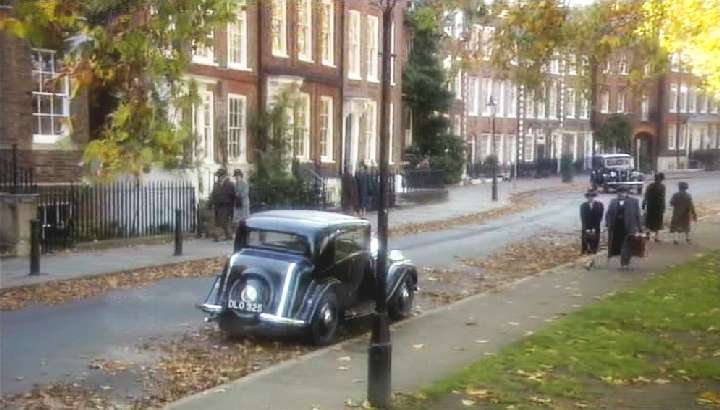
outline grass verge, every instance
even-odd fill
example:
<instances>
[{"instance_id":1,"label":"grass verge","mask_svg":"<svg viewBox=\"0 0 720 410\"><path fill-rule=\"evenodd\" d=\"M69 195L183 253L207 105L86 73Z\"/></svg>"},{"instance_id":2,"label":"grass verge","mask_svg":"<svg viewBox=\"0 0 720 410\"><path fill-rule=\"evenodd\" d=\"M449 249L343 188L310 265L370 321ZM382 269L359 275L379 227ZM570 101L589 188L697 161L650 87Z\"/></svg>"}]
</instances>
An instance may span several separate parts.
<instances>
[{"instance_id":1,"label":"grass verge","mask_svg":"<svg viewBox=\"0 0 720 410\"><path fill-rule=\"evenodd\" d=\"M466 408L513 409L560 408L696 408L720 406L720 251L685 265L675 268L634 289L611 296L563 319L527 338L504 349L497 355L472 364L458 373L432 385L411 396L400 396L397 407L401 409L459 409Z\"/></svg>"}]
</instances>

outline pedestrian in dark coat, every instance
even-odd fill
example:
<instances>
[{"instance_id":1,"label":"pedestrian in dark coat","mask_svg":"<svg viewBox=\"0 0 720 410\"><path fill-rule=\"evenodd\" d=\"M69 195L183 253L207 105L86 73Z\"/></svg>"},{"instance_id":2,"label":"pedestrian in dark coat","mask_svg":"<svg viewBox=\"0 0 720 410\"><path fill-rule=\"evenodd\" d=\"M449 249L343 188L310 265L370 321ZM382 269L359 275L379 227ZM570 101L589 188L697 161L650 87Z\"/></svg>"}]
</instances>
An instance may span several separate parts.
<instances>
[{"instance_id":1,"label":"pedestrian in dark coat","mask_svg":"<svg viewBox=\"0 0 720 410\"><path fill-rule=\"evenodd\" d=\"M663 183L665 178L663 173L657 173L655 176L655 181L648 186L646 190L643 202L643 208L645 211L645 226L649 231L654 232L655 242L660 242L659 233L663 228L666 196L666 189Z\"/></svg>"},{"instance_id":2,"label":"pedestrian in dark coat","mask_svg":"<svg viewBox=\"0 0 720 410\"><path fill-rule=\"evenodd\" d=\"M341 182L342 196L341 201L343 212L349 215L356 215L358 211L359 207L357 184L356 180L352 174L347 172L342 175Z\"/></svg>"},{"instance_id":3,"label":"pedestrian in dark coat","mask_svg":"<svg viewBox=\"0 0 720 410\"><path fill-rule=\"evenodd\" d=\"M358 207L358 212L360 217L365 217L367 210L369 206L370 198L369 200L370 192L370 177L367 171L367 166L363 163L361 163L358 172L356 176L358 199L359 206Z\"/></svg>"},{"instance_id":4,"label":"pedestrian in dark coat","mask_svg":"<svg viewBox=\"0 0 720 410\"><path fill-rule=\"evenodd\" d=\"M688 192L689 186L686 182L679 182L679 192L675 193L671 199L670 204L673 208L670 230L674 233L674 244L679 244L678 240L679 234L684 233L687 244L691 242L690 237L690 231L691 219L697 223L697 216L692 198Z\"/></svg>"},{"instance_id":5,"label":"pedestrian in dark coat","mask_svg":"<svg viewBox=\"0 0 720 410\"><path fill-rule=\"evenodd\" d=\"M218 231L222 231L226 241L232 238L230 225L232 221L235 201L235 188L233 183L228 176L226 169L219 169L216 174L217 179L214 185L211 193L210 204L214 209L215 223L215 228L214 237L215 241L219 241L220 236Z\"/></svg>"},{"instance_id":6,"label":"pedestrian in dark coat","mask_svg":"<svg viewBox=\"0 0 720 410\"><path fill-rule=\"evenodd\" d=\"M606 224L608 231L608 258L620 255L621 268L627 268L630 264L632 253L630 241L630 236L639 234L641 230L640 208L638 200L628 195L626 187L620 186L617 191L617 198L613 199L609 205L605 218Z\"/></svg>"},{"instance_id":7,"label":"pedestrian in dark coat","mask_svg":"<svg viewBox=\"0 0 720 410\"><path fill-rule=\"evenodd\" d=\"M601 225L604 213L604 207L602 202L596 201L597 192L591 190L585 193L586 200L580 207L580 215L582 227L581 238L581 250L582 254L596 254L599 246Z\"/></svg>"}]
</instances>

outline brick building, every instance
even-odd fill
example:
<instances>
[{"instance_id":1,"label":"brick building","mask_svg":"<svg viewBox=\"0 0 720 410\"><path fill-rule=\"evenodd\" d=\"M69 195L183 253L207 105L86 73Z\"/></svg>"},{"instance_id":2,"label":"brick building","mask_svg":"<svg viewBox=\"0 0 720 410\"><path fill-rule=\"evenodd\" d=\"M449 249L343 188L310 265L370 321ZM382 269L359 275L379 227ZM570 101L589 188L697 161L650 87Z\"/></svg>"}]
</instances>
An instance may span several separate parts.
<instances>
[{"instance_id":1,"label":"brick building","mask_svg":"<svg viewBox=\"0 0 720 410\"><path fill-rule=\"evenodd\" d=\"M53 81L59 70L59 57L55 51L31 48L30 44L0 30L0 158L7 160L13 145L17 145L19 166L34 169L36 180L42 184L79 179L81 172L81 146L89 139L88 109L86 96L70 98L68 81ZM7 13L11 9L6 6L0 9L0 13ZM70 118L72 118L72 133L70 129Z\"/></svg>"},{"instance_id":2,"label":"brick building","mask_svg":"<svg viewBox=\"0 0 720 410\"><path fill-rule=\"evenodd\" d=\"M296 90L297 107L289 115L291 124L299 130L293 134L292 150L297 159L324 176L336 176L343 170L354 171L360 161L375 166L379 156L382 17L379 9L361 0L275 0L266 2L246 2L239 6L236 21L213 32L208 46L194 48L187 78L198 83L200 101L190 113L197 140L192 153L196 168L180 172L196 182L201 195L206 195L211 185L213 173L223 164L249 171L253 160L254 137L249 131L249 120L259 107L269 108L277 94L287 86ZM45 80L57 72L58 53L54 51L33 49L25 42L0 32L0 143L4 149L18 143L25 164L34 168L41 182L71 182L81 178L80 154L83 145L89 138L87 98L69 99L66 83L52 90L43 89ZM391 162L398 165L405 140L397 137L403 131L401 93L402 63L405 59L404 18L405 2L400 1L395 9L393 27L392 86L390 126L392 131ZM72 117L72 131L67 125Z\"/></svg>"}]
</instances>

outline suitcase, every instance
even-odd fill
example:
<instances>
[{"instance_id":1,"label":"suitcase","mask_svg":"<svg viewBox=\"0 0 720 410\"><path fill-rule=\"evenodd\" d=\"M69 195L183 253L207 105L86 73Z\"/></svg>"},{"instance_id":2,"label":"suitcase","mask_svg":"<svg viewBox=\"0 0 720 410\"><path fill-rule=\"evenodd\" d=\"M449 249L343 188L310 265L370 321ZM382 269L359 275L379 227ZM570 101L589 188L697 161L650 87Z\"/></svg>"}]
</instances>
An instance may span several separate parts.
<instances>
[{"instance_id":1,"label":"suitcase","mask_svg":"<svg viewBox=\"0 0 720 410\"><path fill-rule=\"evenodd\" d=\"M634 257L645 257L647 250L646 244L647 246L648 237L644 234L639 235L632 235L627 239L630 241L631 255Z\"/></svg>"}]
</instances>

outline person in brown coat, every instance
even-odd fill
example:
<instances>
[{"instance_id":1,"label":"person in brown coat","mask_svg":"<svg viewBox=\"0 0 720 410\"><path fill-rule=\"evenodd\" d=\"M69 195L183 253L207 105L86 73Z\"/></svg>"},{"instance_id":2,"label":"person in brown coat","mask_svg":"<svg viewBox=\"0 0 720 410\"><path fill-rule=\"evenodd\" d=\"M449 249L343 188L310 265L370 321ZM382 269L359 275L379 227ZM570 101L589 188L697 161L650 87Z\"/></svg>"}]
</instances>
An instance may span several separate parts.
<instances>
[{"instance_id":1,"label":"person in brown coat","mask_svg":"<svg viewBox=\"0 0 720 410\"><path fill-rule=\"evenodd\" d=\"M684 233L687 244L691 242L690 233L691 217L693 221L697 222L697 216L691 195L688 193L689 185L685 182L679 182L679 191L673 195L670 201L670 204L673 208L670 230L674 235L674 244L679 244L679 238L680 234Z\"/></svg>"}]
</instances>

